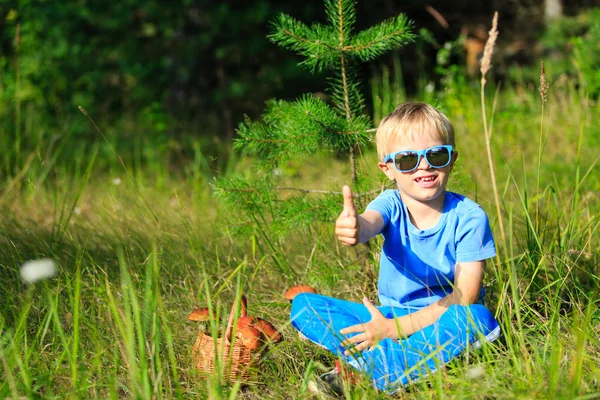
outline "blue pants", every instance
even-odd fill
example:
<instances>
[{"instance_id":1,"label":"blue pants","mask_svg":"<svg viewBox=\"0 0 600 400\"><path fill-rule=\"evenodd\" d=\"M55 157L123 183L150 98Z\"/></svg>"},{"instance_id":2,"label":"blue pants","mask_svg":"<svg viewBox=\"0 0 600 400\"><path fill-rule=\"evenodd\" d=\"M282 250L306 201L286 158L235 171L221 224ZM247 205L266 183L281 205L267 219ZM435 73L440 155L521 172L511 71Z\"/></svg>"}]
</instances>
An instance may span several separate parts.
<instances>
[{"instance_id":1,"label":"blue pants","mask_svg":"<svg viewBox=\"0 0 600 400\"><path fill-rule=\"evenodd\" d=\"M375 386L380 390L393 391L432 372L458 355L470 344L477 346L485 340L492 341L498 337L500 330L498 323L488 309L479 304L468 306L453 305L433 324L402 340L385 339L380 341L374 349L356 355L344 356L345 349L340 342L346 338L338 332L343 328L370 321L371 315L362 303L355 303L316 294L303 293L296 296L292 302L291 319L292 325L311 341L329 350L372 379ZM385 306L377 307L386 318L400 317L408 314L414 310Z\"/></svg>"}]
</instances>

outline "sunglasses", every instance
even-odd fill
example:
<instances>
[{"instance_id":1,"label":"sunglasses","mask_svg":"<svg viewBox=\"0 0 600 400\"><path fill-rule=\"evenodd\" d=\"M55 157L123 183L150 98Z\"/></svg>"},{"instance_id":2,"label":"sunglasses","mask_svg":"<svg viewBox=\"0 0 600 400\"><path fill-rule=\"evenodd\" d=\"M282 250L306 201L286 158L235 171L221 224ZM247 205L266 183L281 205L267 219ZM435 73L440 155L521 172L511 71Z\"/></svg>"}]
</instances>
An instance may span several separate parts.
<instances>
[{"instance_id":1,"label":"sunglasses","mask_svg":"<svg viewBox=\"0 0 600 400\"><path fill-rule=\"evenodd\" d=\"M392 153L384 157L383 163L387 163L393 161L396 169L401 172L410 172L416 169L420 163L421 158L424 157L428 164L433 168L442 168L449 165L453 151L452 145L441 145L422 150L404 150Z\"/></svg>"}]
</instances>

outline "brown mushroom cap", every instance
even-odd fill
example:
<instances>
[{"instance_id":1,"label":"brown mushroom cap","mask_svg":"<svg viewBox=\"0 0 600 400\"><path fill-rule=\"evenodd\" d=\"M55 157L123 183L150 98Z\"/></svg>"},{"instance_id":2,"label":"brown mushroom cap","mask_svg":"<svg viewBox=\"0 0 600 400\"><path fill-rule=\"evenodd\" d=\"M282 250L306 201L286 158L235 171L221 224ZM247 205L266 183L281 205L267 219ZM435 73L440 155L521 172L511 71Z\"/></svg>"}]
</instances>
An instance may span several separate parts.
<instances>
[{"instance_id":1,"label":"brown mushroom cap","mask_svg":"<svg viewBox=\"0 0 600 400\"><path fill-rule=\"evenodd\" d=\"M197 321L208 321L210 317L209 310L206 306L205 308L196 309L188 316L188 320Z\"/></svg>"},{"instance_id":2,"label":"brown mushroom cap","mask_svg":"<svg viewBox=\"0 0 600 400\"><path fill-rule=\"evenodd\" d=\"M296 285L289 289L284 295L287 300L292 301L295 296L300 293L316 293L316 291L313 287L306 285Z\"/></svg>"},{"instance_id":3,"label":"brown mushroom cap","mask_svg":"<svg viewBox=\"0 0 600 400\"><path fill-rule=\"evenodd\" d=\"M247 326L237 332L236 337L241 340L243 345L251 350L258 348L260 344L260 332L256 329L250 326Z\"/></svg>"},{"instance_id":4,"label":"brown mushroom cap","mask_svg":"<svg viewBox=\"0 0 600 400\"><path fill-rule=\"evenodd\" d=\"M282 334L278 331L276 329L271 323L261 318L257 317L253 327L259 331L268 339L274 342L278 342L283 339Z\"/></svg>"},{"instance_id":5,"label":"brown mushroom cap","mask_svg":"<svg viewBox=\"0 0 600 400\"><path fill-rule=\"evenodd\" d=\"M255 318L250 316L243 316L239 318L237 322L237 330L239 331L244 328L250 326L255 322Z\"/></svg>"}]
</instances>

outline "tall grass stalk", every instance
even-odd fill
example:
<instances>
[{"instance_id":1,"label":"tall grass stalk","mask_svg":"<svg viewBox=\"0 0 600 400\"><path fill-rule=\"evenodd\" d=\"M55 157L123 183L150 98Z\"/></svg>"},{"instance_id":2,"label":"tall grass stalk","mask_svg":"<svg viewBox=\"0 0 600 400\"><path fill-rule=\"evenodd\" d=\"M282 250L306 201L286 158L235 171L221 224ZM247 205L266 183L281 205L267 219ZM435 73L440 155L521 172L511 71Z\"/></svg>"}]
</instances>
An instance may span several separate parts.
<instances>
[{"instance_id":1,"label":"tall grass stalk","mask_svg":"<svg viewBox=\"0 0 600 400\"><path fill-rule=\"evenodd\" d=\"M491 66L491 60L493 53L494 47L498 34L497 26L498 18L498 13L495 12L492 24L492 28L489 32L489 37L485 46L481 64L481 88L480 92L482 117L483 121L487 155L490 171L495 203L499 225L501 233L502 242L506 245L506 237L504 229L502 215L496 182L494 164L491 149L491 133L488 129L485 100L485 91L486 79L485 77Z\"/></svg>"},{"instance_id":2,"label":"tall grass stalk","mask_svg":"<svg viewBox=\"0 0 600 400\"><path fill-rule=\"evenodd\" d=\"M77 390L79 381L79 371L80 365L79 361L80 343L80 326L81 304L81 271L83 259L85 252L81 249L76 259L76 264L74 288L72 290L73 327L71 338L72 341L70 367L71 365L71 384L74 392Z\"/></svg>"},{"instance_id":3,"label":"tall grass stalk","mask_svg":"<svg viewBox=\"0 0 600 400\"><path fill-rule=\"evenodd\" d=\"M547 94L549 86L548 84L543 60L541 61L540 76L540 82L539 91L541 99L541 114L540 121L539 144L539 149L537 163L536 192L536 193L540 193L540 184L541 168L543 151L547 138L547 134L544 136L544 118L545 104L547 100ZM536 199L536 213L535 211L536 228L540 229L539 201Z\"/></svg>"},{"instance_id":4,"label":"tall grass stalk","mask_svg":"<svg viewBox=\"0 0 600 400\"><path fill-rule=\"evenodd\" d=\"M505 233L501 205L496 182L496 177L494 164L491 147L491 133L488 127L485 98L486 75L491 67L491 61L498 34L497 26L499 13L495 12L492 23L492 27L489 32L489 36L485 46L480 69L481 74L480 95L482 119L484 128L485 141L487 157L490 173L490 180L492 187L496 209L498 223L500 228L502 248L504 253L504 258L508 264L509 281L505 284L511 283L512 291L512 295L516 305L515 309L519 330L522 330L522 324L520 311L518 294L516 292L516 273L512 253L509 259L509 249L513 245L507 241ZM499 285L501 288L499 303L503 305L505 289L502 284L503 271L499 253L498 253L495 258L497 268L496 273ZM521 342L523 349L525 343Z\"/></svg>"},{"instance_id":5,"label":"tall grass stalk","mask_svg":"<svg viewBox=\"0 0 600 400\"><path fill-rule=\"evenodd\" d=\"M480 96L482 117L484 128L486 150L490 173L490 180L493 192L504 257L508 271L507 277L501 268L500 257L497 253L496 260L498 271L499 284L505 278L509 278L502 287L499 300L500 308L506 323L516 319L516 327L507 326L507 343L513 356L513 364L519 372L523 369L530 384L535 381L534 370L535 360L539 361L541 357L538 351L529 352L526 344L524 315L528 314L532 309L521 300L526 292L520 291L520 280L517 273L518 265L514 262L517 258L514 247L515 241L513 237L507 238L504 227L501 203L496 183L496 176L491 147L491 133L488 127L486 111L485 96L486 75L491 67L491 61L496 40L498 36L497 24L499 13L495 12L492 25L481 62L481 77ZM536 266L536 271L543 259L541 255L542 247L538 234L540 229L539 220L539 197L540 167L545 141L543 137L543 110L539 141L535 199L536 203L535 214L535 221L532 220L528 210L528 198L529 198L526 169L524 164L523 194L515 184L521 200L522 209L525 215L528 236L531 236L537 250L533 253L525 253L525 260L528 265ZM544 103L546 99L547 86L545 74L542 67L542 72L540 92ZM510 297L505 300L503 296L505 284L510 287ZM513 231L513 211L511 206L508 212L512 234ZM517 343L513 343L511 331L515 331L514 333ZM535 272L529 279L535 279ZM509 300L509 304L504 303Z\"/></svg>"}]
</instances>

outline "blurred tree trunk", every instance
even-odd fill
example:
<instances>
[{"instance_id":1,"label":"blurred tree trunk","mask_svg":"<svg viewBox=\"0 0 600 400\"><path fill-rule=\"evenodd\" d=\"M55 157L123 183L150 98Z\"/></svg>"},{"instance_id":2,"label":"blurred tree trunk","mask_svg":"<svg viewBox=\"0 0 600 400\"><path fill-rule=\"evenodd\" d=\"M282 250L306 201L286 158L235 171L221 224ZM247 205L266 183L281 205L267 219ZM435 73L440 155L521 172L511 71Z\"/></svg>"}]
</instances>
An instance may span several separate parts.
<instances>
[{"instance_id":1,"label":"blurred tree trunk","mask_svg":"<svg viewBox=\"0 0 600 400\"><path fill-rule=\"evenodd\" d=\"M544 18L546 23L558 19L562 17L563 8L561 0L544 0Z\"/></svg>"}]
</instances>

